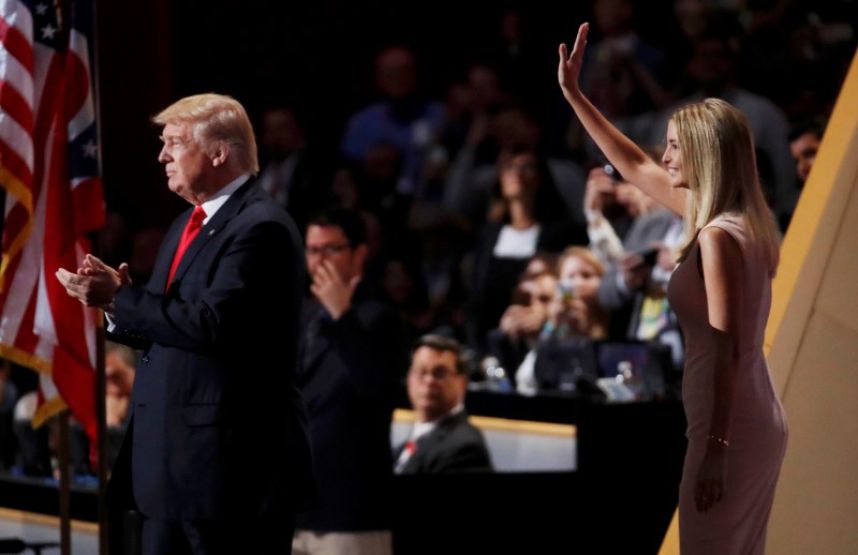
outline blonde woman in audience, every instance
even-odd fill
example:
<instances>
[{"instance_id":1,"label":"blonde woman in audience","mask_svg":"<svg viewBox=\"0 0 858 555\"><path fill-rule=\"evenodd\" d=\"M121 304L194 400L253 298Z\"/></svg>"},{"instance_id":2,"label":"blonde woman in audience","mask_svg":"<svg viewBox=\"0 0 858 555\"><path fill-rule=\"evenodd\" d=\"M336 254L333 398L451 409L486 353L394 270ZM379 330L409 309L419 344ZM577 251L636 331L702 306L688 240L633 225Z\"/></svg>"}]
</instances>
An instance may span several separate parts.
<instances>
[{"instance_id":1,"label":"blonde woman in audience","mask_svg":"<svg viewBox=\"0 0 858 555\"><path fill-rule=\"evenodd\" d=\"M590 249L574 246L566 249L560 257L558 265L559 273L558 287L550 311L549 319L543 331L543 337L552 336L561 338L571 336L582 336L594 339L604 339L607 335L607 315L598 303L598 292L605 269L598 257Z\"/></svg>"}]
</instances>

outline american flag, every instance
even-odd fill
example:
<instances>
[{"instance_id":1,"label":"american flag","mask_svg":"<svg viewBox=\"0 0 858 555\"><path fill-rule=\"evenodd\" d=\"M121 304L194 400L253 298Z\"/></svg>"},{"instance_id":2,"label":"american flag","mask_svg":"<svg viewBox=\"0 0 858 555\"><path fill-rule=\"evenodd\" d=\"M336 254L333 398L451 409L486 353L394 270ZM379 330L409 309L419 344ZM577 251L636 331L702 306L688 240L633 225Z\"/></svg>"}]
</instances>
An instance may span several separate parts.
<instances>
[{"instance_id":1,"label":"american flag","mask_svg":"<svg viewBox=\"0 0 858 555\"><path fill-rule=\"evenodd\" d=\"M106 217L99 171L94 96L90 69L93 19L91 0L0 0L0 184L6 193L0 269L0 356L40 371L40 405L33 422L38 425L67 406L93 439L97 430L94 389L96 314L69 297L54 275L59 266L74 271L80 266L83 254L90 250L86 235L102 226Z\"/></svg>"}]
</instances>

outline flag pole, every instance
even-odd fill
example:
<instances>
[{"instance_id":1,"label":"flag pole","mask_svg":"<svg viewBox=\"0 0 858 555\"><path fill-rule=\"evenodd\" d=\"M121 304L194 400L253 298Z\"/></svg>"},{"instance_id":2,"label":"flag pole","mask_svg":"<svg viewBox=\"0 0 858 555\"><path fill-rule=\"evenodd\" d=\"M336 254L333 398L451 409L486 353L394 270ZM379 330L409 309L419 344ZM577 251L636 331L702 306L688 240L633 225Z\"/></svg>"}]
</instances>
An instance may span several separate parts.
<instances>
[{"instance_id":1,"label":"flag pole","mask_svg":"<svg viewBox=\"0 0 858 555\"><path fill-rule=\"evenodd\" d=\"M60 474L59 479L59 502L60 524L60 543L62 555L71 555L70 505L70 471L71 473L69 438L70 429L69 424L69 409L64 409L58 415L58 462Z\"/></svg>"},{"instance_id":2,"label":"flag pole","mask_svg":"<svg viewBox=\"0 0 858 555\"><path fill-rule=\"evenodd\" d=\"M70 453L70 432L69 419L70 409L68 406L58 413L58 445L59 475L59 504L60 526L60 545L61 555L71 555L71 526L70 503L70 488L72 467ZM69 26L71 10L69 2L64 2L59 5L58 16L61 28L66 27L66 47L65 56L69 56Z\"/></svg>"},{"instance_id":3,"label":"flag pole","mask_svg":"<svg viewBox=\"0 0 858 555\"><path fill-rule=\"evenodd\" d=\"M104 316L99 309L98 314L99 319L96 329L96 350L97 354L96 369L96 403L98 450L97 472L98 480L99 555L108 555L108 544L109 538L107 496L108 463L107 458L106 395L105 342L105 332L101 320Z\"/></svg>"},{"instance_id":4,"label":"flag pole","mask_svg":"<svg viewBox=\"0 0 858 555\"><path fill-rule=\"evenodd\" d=\"M107 456L106 395L105 341L104 316L102 311L98 309L96 321L96 371L95 390L98 446L97 451L99 555L109 555L109 522L107 498L108 465ZM103 180L102 145L103 138L101 122L102 122L100 84L100 68L101 48L99 26L99 0L92 0L92 24L93 50L90 75L92 80L98 155L97 154L98 174ZM93 246L98 255L102 255L98 242L94 241Z\"/></svg>"}]
</instances>

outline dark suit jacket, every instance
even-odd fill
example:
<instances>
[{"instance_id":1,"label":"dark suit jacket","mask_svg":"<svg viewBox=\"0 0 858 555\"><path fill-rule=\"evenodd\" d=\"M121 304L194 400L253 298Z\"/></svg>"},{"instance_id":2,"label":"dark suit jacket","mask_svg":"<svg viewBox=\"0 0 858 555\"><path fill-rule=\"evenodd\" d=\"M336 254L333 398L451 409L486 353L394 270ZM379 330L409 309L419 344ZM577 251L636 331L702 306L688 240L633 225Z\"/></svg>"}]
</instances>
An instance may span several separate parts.
<instances>
[{"instance_id":1,"label":"dark suit jacket","mask_svg":"<svg viewBox=\"0 0 858 555\"><path fill-rule=\"evenodd\" d=\"M145 348L138 365L132 396L133 419L114 470L113 481L122 484L130 469L134 501L144 515L155 518L191 520L292 511L305 504L313 494L306 411L295 383L304 262L298 234L290 217L250 180L237 190L201 230L184 255L167 294L165 282L177 243L192 210L182 213L165 236L148 286L121 286L116 297L114 339Z\"/></svg>"},{"instance_id":2,"label":"dark suit jacket","mask_svg":"<svg viewBox=\"0 0 858 555\"><path fill-rule=\"evenodd\" d=\"M356 291L350 309L337 321L332 320L315 299L305 304L303 322L305 349L298 382L309 410L314 469L319 489L319 508L299 515L296 526L300 529L337 532L390 529L390 488L391 484L390 433L395 387L406 366L401 323L397 314L384 304L369 295L363 283Z\"/></svg>"},{"instance_id":3,"label":"dark suit jacket","mask_svg":"<svg viewBox=\"0 0 858 555\"><path fill-rule=\"evenodd\" d=\"M297 229L302 232L306 229L307 220L324 207L334 203L333 194L331 190L331 184L333 180L333 170L336 166L335 161L328 156L320 154L318 149L311 147L305 147L291 154L295 157L295 166L287 182L283 180L282 173L278 175L281 166L270 164L263 168L261 176L268 172L273 172L272 178L276 180L279 187L284 187L289 194L284 207L295 221Z\"/></svg>"},{"instance_id":4,"label":"dark suit jacket","mask_svg":"<svg viewBox=\"0 0 858 555\"><path fill-rule=\"evenodd\" d=\"M439 474L459 472L492 471L491 460L482 433L468 422L467 414L463 411L441 421L435 429L417 440L416 449L402 470L401 474ZM394 451L394 460L398 459L404 447L404 443Z\"/></svg>"}]
</instances>

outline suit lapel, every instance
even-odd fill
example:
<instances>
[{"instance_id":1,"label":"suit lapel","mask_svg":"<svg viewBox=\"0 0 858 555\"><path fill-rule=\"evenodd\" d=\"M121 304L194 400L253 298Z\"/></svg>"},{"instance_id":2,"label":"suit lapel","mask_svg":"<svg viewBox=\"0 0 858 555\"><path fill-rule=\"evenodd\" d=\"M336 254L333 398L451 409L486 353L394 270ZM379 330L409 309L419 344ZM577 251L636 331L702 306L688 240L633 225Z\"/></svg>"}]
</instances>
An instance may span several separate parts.
<instances>
[{"instance_id":1,"label":"suit lapel","mask_svg":"<svg viewBox=\"0 0 858 555\"><path fill-rule=\"evenodd\" d=\"M303 332L304 347L303 356L302 373L307 373L315 364L324 352L328 350L328 341L326 336L321 333L322 321L324 314L322 307L317 301L309 301L310 307L308 310L310 315L305 321L303 328Z\"/></svg>"},{"instance_id":2,"label":"suit lapel","mask_svg":"<svg viewBox=\"0 0 858 555\"><path fill-rule=\"evenodd\" d=\"M434 446L442 442L448 436L451 429L455 427L460 420L467 417L466 412L462 411L458 413L444 418L431 432L417 439L414 453L408 460L403 468L403 472L416 468L420 468L429 453L433 451Z\"/></svg>"},{"instance_id":3,"label":"suit lapel","mask_svg":"<svg viewBox=\"0 0 858 555\"><path fill-rule=\"evenodd\" d=\"M167 278L172 259L177 249L182 232L192 212L192 209L188 209L179 216L173 223L169 229L162 242L156 257L151 276L149 281L147 287L151 292L160 293L164 292Z\"/></svg>"},{"instance_id":4,"label":"suit lapel","mask_svg":"<svg viewBox=\"0 0 858 555\"><path fill-rule=\"evenodd\" d=\"M251 178L231 195L227 201L203 227L188 247L183 256L173 278L173 282L179 281L190 266L195 258L204 247L240 210L253 187L254 179Z\"/></svg>"}]
</instances>

